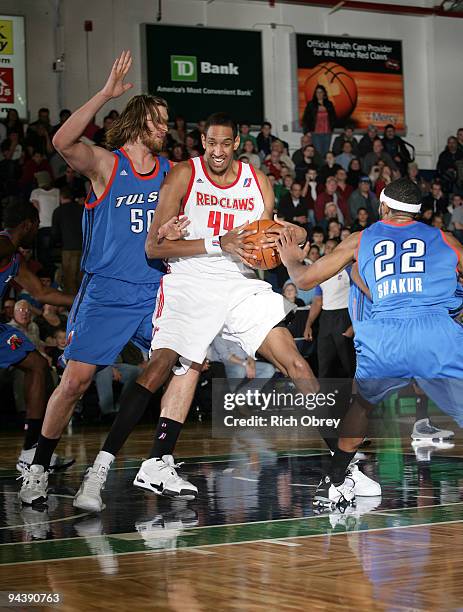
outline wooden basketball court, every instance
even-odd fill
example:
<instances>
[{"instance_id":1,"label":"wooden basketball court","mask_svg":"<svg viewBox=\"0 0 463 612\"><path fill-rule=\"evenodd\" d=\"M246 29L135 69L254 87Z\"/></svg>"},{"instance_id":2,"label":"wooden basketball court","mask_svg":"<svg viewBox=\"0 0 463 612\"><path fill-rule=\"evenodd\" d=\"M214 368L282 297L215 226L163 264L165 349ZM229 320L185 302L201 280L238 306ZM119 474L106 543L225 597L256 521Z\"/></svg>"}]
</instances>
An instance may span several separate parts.
<instances>
[{"instance_id":1,"label":"wooden basketball court","mask_svg":"<svg viewBox=\"0 0 463 612\"><path fill-rule=\"evenodd\" d=\"M317 443L286 446L212 439L207 423L187 426L178 445L178 459L186 461L180 471L199 487L199 500L189 502L158 498L131 485L140 460L151 446L151 427L143 424L129 440L108 481L105 496L107 507L99 516L73 509L72 500L85 467L91 462L106 433L106 428L84 428L64 437L59 451L77 456L77 463L66 473L50 478L52 490L46 512L21 507L17 498L18 484L14 464L22 438L11 435L1 437L0 592L60 593L59 610L170 610L191 612L209 610L456 610L463 599L463 471L462 442L457 439L454 448L428 454L425 449L417 460L409 441L410 423L397 423L397 437L373 442L362 465L365 472L382 483L382 498L357 498L357 507L344 513L315 513L311 501L328 453Z\"/></svg>"}]
</instances>

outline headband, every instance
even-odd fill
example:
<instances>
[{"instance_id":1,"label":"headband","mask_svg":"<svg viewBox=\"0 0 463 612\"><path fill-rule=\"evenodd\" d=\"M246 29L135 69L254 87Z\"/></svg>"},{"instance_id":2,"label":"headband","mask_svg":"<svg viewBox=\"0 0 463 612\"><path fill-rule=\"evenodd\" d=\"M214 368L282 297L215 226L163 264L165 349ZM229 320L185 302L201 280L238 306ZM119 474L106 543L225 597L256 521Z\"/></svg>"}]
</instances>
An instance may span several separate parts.
<instances>
[{"instance_id":1,"label":"headband","mask_svg":"<svg viewBox=\"0 0 463 612\"><path fill-rule=\"evenodd\" d=\"M383 202L393 209L412 213L416 213L420 212L421 208L421 203L413 204L409 203L405 203L394 199L384 194L385 189L383 189L380 195L380 202Z\"/></svg>"}]
</instances>

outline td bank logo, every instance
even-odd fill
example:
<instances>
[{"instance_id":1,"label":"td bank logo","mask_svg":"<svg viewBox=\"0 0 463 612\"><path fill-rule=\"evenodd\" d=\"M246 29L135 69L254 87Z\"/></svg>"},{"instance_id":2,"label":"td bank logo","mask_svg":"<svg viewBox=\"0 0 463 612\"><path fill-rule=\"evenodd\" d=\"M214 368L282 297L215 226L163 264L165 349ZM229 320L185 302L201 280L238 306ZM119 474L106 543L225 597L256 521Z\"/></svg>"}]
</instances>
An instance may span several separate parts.
<instances>
[{"instance_id":1,"label":"td bank logo","mask_svg":"<svg viewBox=\"0 0 463 612\"><path fill-rule=\"evenodd\" d=\"M197 82L197 58L193 56L171 55L171 81L188 81Z\"/></svg>"},{"instance_id":2,"label":"td bank logo","mask_svg":"<svg viewBox=\"0 0 463 612\"><path fill-rule=\"evenodd\" d=\"M173 55L171 58L171 81L185 81L196 82L198 79L198 64L196 56L187 56ZM200 61L200 74L216 74L234 76L239 76L239 67L231 62L225 65L219 65L204 61Z\"/></svg>"}]
</instances>

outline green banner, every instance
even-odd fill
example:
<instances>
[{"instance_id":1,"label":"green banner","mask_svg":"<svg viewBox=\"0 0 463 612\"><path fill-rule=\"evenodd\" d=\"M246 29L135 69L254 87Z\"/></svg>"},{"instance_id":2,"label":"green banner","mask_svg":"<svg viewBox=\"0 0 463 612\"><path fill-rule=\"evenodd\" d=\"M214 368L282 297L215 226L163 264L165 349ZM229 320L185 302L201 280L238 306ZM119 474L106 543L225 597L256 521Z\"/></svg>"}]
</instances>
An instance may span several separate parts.
<instances>
[{"instance_id":1,"label":"green banner","mask_svg":"<svg viewBox=\"0 0 463 612\"><path fill-rule=\"evenodd\" d=\"M181 115L190 123L206 118L212 113L221 111L230 113L237 121L246 120L254 124L260 124L263 119L262 47L261 32L197 27L184 27L142 24L142 38L144 45L145 77L149 93L165 98L169 104L171 117Z\"/></svg>"}]
</instances>

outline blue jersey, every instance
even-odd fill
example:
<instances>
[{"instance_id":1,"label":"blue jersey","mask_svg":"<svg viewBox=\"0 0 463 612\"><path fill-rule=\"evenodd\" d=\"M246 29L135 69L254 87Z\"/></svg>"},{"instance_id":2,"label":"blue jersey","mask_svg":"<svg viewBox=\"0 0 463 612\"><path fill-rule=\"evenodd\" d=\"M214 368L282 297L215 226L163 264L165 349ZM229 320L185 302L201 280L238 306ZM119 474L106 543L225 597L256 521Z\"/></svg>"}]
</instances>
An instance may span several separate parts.
<instances>
[{"instance_id":1,"label":"blue jersey","mask_svg":"<svg viewBox=\"0 0 463 612\"><path fill-rule=\"evenodd\" d=\"M17 275L19 268L20 261L20 257L18 253L13 254L9 263L0 269L0 299L4 294L6 292L8 283ZM0 231L0 240L2 236L10 237L9 236L8 232L4 231Z\"/></svg>"},{"instance_id":2,"label":"blue jersey","mask_svg":"<svg viewBox=\"0 0 463 612\"><path fill-rule=\"evenodd\" d=\"M145 253L145 241L157 204L161 185L172 164L163 157L157 157L154 171L146 176L138 174L124 149L114 150L114 164L111 176L105 191L98 199L92 190L86 200L83 227L84 238L81 267L85 272L137 284L158 283L165 270L165 263L161 260L147 260Z\"/></svg>"},{"instance_id":3,"label":"blue jersey","mask_svg":"<svg viewBox=\"0 0 463 612\"><path fill-rule=\"evenodd\" d=\"M372 310L373 316L392 312L414 310L429 307L444 307L449 311L459 307L461 300L456 296L458 255L455 249L448 244L442 230L414 221L403 224L381 221L374 224L361 233L357 256L359 272L370 291L373 303Z\"/></svg>"},{"instance_id":4,"label":"blue jersey","mask_svg":"<svg viewBox=\"0 0 463 612\"><path fill-rule=\"evenodd\" d=\"M355 331L355 329L357 324L362 322L371 318L372 303L368 296L351 280L351 284L349 294L349 314Z\"/></svg>"}]
</instances>

